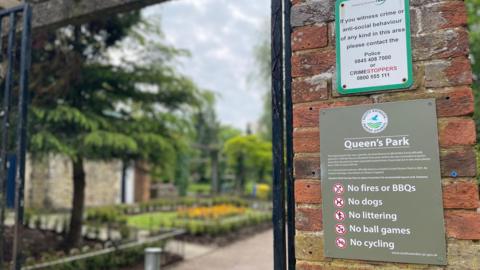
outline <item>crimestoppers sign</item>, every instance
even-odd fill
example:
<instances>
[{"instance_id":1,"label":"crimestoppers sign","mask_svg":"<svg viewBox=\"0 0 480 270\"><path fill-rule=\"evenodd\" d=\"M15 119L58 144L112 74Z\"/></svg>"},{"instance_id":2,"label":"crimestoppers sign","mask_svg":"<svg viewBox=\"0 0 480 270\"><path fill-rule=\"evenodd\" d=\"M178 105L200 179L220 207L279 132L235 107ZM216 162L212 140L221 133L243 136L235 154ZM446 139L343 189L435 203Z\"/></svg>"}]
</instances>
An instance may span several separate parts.
<instances>
[{"instance_id":1,"label":"crimestoppers sign","mask_svg":"<svg viewBox=\"0 0 480 270\"><path fill-rule=\"evenodd\" d=\"M413 84L412 58L411 54L409 0L341 0L336 2L336 35L337 65L337 89L340 94L348 94L408 88Z\"/></svg>"},{"instance_id":2,"label":"crimestoppers sign","mask_svg":"<svg viewBox=\"0 0 480 270\"><path fill-rule=\"evenodd\" d=\"M320 144L324 240L325 257L441 265L446 265L446 250L437 128L435 99L356 106L322 110L320 114Z\"/></svg>"}]
</instances>

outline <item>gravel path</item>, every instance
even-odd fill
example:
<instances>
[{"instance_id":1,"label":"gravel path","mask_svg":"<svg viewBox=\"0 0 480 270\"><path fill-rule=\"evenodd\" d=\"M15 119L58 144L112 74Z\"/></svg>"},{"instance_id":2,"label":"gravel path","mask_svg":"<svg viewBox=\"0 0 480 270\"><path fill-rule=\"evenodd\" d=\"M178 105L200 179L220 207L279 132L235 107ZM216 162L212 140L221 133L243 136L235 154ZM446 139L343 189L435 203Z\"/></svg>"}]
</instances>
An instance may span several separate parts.
<instances>
[{"instance_id":1,"label":"gravel path","mask_svg":"<svg viewBox=\"0 0 480 270\"><path fill-rule=\"evenodd\" d=\"M219 248L193 258L188 258L184 261L178 264L169 267L164 270L227 270L266 270L273 269L273 232L269 230L253 236L253 237L237 242L225 247Z\"/></svg>"}]
</instances>

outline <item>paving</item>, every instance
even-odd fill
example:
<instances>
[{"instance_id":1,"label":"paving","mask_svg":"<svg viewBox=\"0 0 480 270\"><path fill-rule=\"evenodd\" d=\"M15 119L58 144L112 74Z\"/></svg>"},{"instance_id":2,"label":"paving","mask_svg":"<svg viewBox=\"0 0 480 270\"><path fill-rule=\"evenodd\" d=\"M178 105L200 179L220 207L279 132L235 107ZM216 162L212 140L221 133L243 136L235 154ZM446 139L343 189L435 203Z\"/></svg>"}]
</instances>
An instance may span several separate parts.
<instances>
[{"instance_id":1,"label":"paving","mask_svg":"<svg viewBox=\"0 0 480 270\"><path fill-rule=\"evenodd\" d=\"M201 269L210 270L262 270L273 269L273 232L270 230L255 235L250 238L236 242L228 246L214 249L210 248L206 248L201 250L196 250L195 255L189 254L188 249L196 249L199 247L190 246L186 246L187 259L180 263L166 268L164 270L197 270Z\"/></svg>"}]
</instances>

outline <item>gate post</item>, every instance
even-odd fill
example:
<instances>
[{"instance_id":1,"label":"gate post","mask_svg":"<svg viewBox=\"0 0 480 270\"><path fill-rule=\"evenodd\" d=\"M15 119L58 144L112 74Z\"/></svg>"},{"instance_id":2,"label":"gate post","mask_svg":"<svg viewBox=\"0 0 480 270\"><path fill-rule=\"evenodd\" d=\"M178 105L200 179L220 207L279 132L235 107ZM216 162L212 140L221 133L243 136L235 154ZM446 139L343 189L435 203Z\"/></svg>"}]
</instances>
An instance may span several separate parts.
<instances>
[{"instance_id":1,"label":"gate post","mask_svg":"<svg viewBox=\"0 0 480 270\"><path fill-rule=\"evenodd\" d=\"M296 230L295 247L298 270L347 269L480 269L480 210L479 191L476 176L476 128L472 117L474 110L474 100L471 86L472 82L471 64L468 58L469 50L466 7L463 1L410 0L411 22L411 35L414 72L414 83L411 89L353 95L339 95L336 85L335 19L335 0L292 0L291 14L292 44L293 109L294 165L296 212ZM325 258L323 248L322 204L321 199L319 117L320 109L386 102L422 99L436 98L437 109L444 212L448 255L447 266L428 266Z\"/></svg>"}]
</instances>

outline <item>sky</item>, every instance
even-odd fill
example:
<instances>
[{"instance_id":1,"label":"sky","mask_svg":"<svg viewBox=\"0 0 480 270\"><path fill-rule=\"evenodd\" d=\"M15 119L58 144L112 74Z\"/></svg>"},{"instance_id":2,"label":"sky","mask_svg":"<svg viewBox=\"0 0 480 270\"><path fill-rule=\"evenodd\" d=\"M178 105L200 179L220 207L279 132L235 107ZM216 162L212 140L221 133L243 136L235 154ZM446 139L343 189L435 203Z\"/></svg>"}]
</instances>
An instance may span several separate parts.
<instances>
[{"instance_id":1,"label":"sky","mask_svg":"<svg viewBox=\"0 0 480 270\"><path fill-rule=\"evenodd\" d=\"M255 45L259 43L263 35L268 34L267 28L270 10L270 0L175 0L143 9L143 17L160 20L162 30L168 43L178 48L186 49L191 52L191 57L181 60L179 70L184 74L190 77L200 88L210 90L218 94L216 109L219 119L223 123L245 130L248 123L255 124L262 113L263 99L265 89L256 84L249 82L248 78L254 71L255 66L254 51Z\"/></svg>"}]
</instances>

